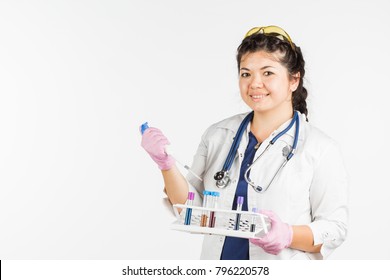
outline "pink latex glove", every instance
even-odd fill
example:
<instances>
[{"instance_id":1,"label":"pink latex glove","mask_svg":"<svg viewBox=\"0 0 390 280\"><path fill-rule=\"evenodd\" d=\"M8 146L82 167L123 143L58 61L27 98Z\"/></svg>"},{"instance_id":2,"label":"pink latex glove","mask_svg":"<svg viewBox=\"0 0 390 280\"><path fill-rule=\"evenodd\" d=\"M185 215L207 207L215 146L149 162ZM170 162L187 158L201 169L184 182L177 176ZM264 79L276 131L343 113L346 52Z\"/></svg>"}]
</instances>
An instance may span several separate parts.
<instances>
[{"instance_id":1,"label":"pink latex glove","mask_svg":"<svg viewBox=\"0 0 390 280\"><path fill-rule=\"evenodd\" d=\"M263 237L259 239L250 239L250 242L264 249L267 253L275 255L279 254L284 248L288 248L291 244L293 235L293 231L291 226L281 221L281 220L274 212L266 210L261 210L260 213L265 215L269 217L271 225L270 231Z\"/></svg>"},{"instance_id":2,"label":"pink latex glove","mask_svg":"<svg viewBox=\"0 0 390 280\"><path fill-rule=\"evenodd\" d=\"M146 129L142 136L142 140L141 145L155 162L157 163L158 167L162 170L167 170L171 169L175 162L174 158L165 152L165 146L170 143L163 133L157 128L149 127L151 128Z\"/></svg>"}]
</instances>

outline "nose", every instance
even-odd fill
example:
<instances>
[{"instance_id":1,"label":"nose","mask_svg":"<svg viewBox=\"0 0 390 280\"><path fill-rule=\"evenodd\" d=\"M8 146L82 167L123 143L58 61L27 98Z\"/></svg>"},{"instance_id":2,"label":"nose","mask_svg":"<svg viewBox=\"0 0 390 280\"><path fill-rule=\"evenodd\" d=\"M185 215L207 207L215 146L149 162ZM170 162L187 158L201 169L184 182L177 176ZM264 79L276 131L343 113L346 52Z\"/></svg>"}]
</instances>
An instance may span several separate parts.
<instances>
[{"instance_id":1,"label":"nose","mask_svg":"<svg viewBox=\"0 0 390 280\"><path fill-rule=\"evenodd\" d=\"M261 79L260 75L252 75L252 79L250 84L250 88L252 89L263 88L264 86L262 79Z\"/></svg>"}]
</instances>

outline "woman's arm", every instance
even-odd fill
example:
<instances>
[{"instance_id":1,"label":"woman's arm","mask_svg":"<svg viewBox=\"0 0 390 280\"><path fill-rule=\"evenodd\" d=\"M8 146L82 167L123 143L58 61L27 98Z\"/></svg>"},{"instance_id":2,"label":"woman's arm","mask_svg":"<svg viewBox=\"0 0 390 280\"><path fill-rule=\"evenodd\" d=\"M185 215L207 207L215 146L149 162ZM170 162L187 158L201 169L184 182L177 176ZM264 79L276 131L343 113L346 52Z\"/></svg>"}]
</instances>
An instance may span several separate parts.
<instances>
[{"instance_id":1,"label":"woman's arm","mask_svg":"<svg viewBox=\"0 0 390 280\"><path fill-rule=\"evenodd\" d=\"M175 165L171 169L167 170L162 170L163 179L165 184L165 191L169 199L172 204L184 204L187 199L189 189L187 181Z\"/></svg>"},{"instance_id":2,"label":"woman's arm","mask_svg":"<svg viewBox=\"0 0 390 280\"><path fill-rule=\"evenodd\" d=\"M151 157L157 164L161 171L165 184L165 191L171 203L175 204L179 203L184 204L186 201L188 193L188 184L186 180L175 165L175 159L171 156L166 153L165 150L166 145L169 145L169 141L165 136L159 129L151 127L146 129L142 135L142 140L141 145L148 153Z\"/></svg>"},{"instance_id":3,"label":"woman's arm","mask_svg":"<svg viewBox=\"0 0 390 280\"><path fill-rule=\"evenodd\" d=\"M290 248L296 249L307 252L314 253L319 253L321 248L322 244L316 245L314 245L314 241L313 234L310 228L310 227L304 225L301 225L297 226L292 226L293 232L293 236Z\"/></svg>"}]
</instances>

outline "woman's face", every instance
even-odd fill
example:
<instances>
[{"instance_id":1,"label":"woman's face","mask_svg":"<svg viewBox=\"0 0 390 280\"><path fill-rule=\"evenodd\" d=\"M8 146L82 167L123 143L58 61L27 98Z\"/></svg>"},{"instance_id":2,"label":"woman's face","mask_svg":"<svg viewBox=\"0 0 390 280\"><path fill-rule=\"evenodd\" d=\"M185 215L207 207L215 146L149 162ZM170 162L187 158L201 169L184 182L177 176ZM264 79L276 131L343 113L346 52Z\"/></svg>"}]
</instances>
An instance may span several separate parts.
<instances>
[{"instance_id":1,"label":"woman's face","mask_svg":"<svg viewBox=\"0 0 390 280\"><path fill-rule=\"evenodd\" d=\"M252 53L248 53L242 56L239 75L239 85L242 99L250 108L256 112L266 112L284 110L292 110L292 93L297 87L299 83L299 75L295 78L291 78L287 70L277 59L277 54L272 54L262 51Z\"/></svg>"}]
</instances>

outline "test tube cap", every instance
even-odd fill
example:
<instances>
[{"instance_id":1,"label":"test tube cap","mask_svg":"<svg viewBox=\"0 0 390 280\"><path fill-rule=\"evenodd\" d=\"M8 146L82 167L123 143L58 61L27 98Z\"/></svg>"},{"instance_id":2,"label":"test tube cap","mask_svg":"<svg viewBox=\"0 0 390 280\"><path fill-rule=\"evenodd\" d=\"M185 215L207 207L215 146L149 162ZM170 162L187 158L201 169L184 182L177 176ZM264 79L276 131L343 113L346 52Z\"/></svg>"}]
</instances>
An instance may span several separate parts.
<instances>
[{"instance_id":1,"label":"test tube cap","mask_svg":"<svg viewBox=\"0 0 390 280\"><path fill-rule=\"evenodd\" d=\"M219 197L220 195L220 193L215 191L216 192L212 192L213 196Z\"/></svg>"},{"instance_id":2,"label":"test tube cap","mask_svg":"<svg viewBox=\"0 0 390 280\"><path fill-rule=\"evenodd\" d=\"M147 130L149 128L148 123L149 122L147 122L143 123L140 127L141 136L143 133L144 135L145 130Z\"/></svg>"},{"instance_id":3,"label":"test tube cap","mask_svg":"<svg viewBox=\"0 0 390 280\"><path fill-rule=\"evenodd\" d=\"M193 192L189 192L188 195L188 200L194 200L195 193Z\"/></svg>"},{"instance_id":4,"label":"test tube cap","mask_svg":"<svg viewBox=\"0 0 390 280\"><path fill-rule=\"evenodd\" d=\"M237 199L237 205L242 205L244 201L244 197L242 196L238 196Z\"/></svg>"},{"instance_id":5,"label":"test tube cap","mask_svg":"<svg viewBox=\"0 0 390 280\"><path fill-rule=\"evenodd\" d=\"M205 195L209 195L212 193L210 191L206 190L204 190L203 193Z\"/></svg>"}]
</instances>

